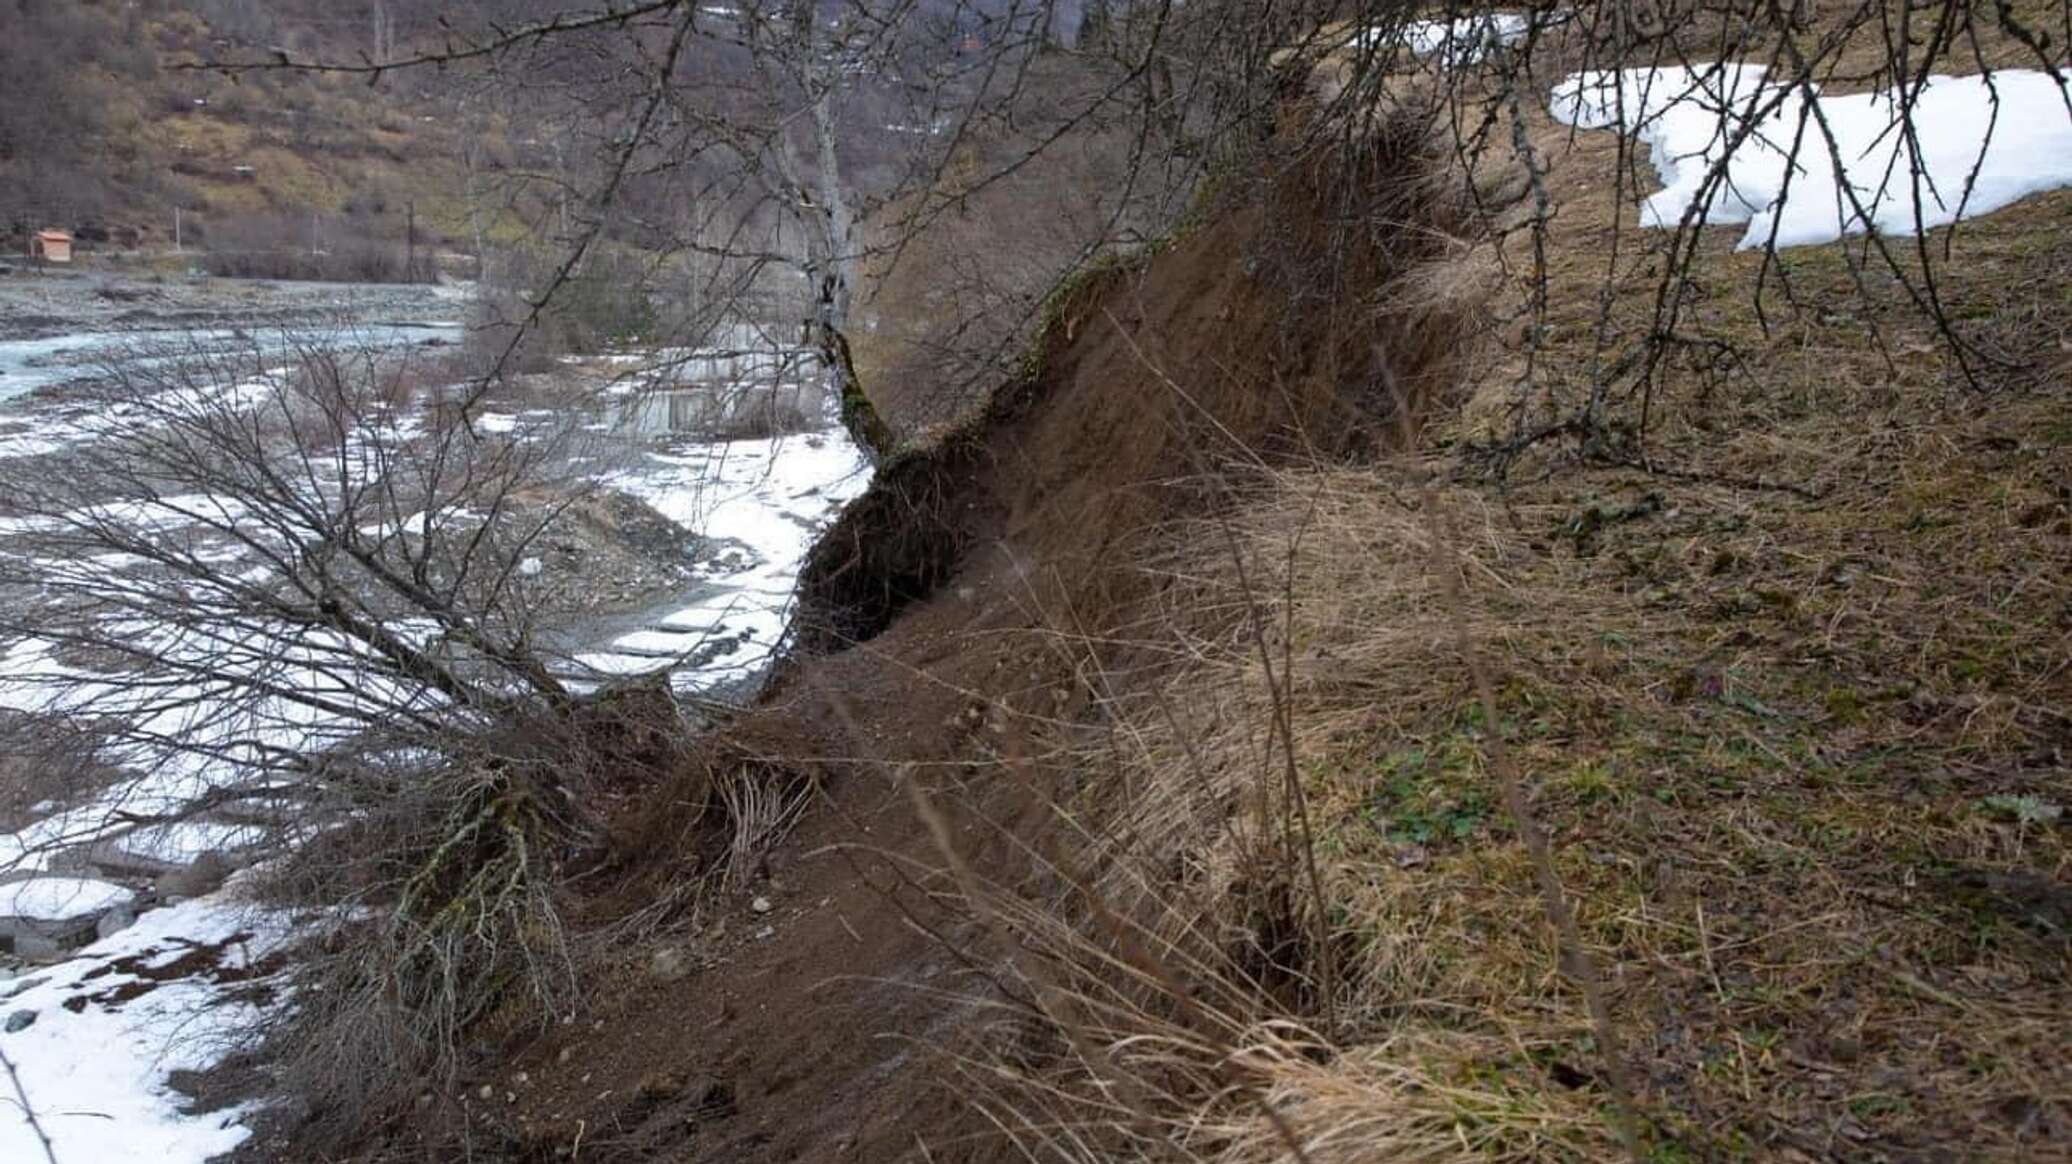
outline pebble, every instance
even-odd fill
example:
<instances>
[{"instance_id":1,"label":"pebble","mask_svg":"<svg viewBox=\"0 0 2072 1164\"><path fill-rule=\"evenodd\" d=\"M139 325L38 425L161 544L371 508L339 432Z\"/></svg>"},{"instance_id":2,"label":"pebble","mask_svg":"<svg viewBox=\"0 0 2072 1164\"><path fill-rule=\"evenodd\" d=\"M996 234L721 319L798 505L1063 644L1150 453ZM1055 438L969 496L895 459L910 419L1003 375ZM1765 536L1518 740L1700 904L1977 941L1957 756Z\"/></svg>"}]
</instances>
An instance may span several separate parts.
<instances>
[{"instance_id":1,"label":"pebble","mask_svg":"<svg viewBox=\"0 0 2072 1164\"><path fill-rule=\"evenodd\" d=\"M0 993L0 999L13 997L45 984L50 980L47 976L38 976L18 980L11 982L4 993Z\"/></svg>"},{"instance_id":2,"label":"pebble","mask_svg":"<svg viewBox=\"0 0 2072 1164\"><path fill-rule=\"evenodd\" d=\"M768 897L758 896L751 903L751 910L758 914L768 914L773 908L773 904Z\"/></svg>"},{"instance_id":3,"label":"pebble","mask_svg":"<svg viewBox=\"0 0 2072 1164\"><path fill-rule=\"evenodd\" d=\"M658 979L665 982L673 982L683 978L690 972L690 965L682 950L675 947L666 947L654 953L650 965L650 971Z\"/></svg>"},{"instance_id":4,"label":"pebble","mask_svg":"<svg viewBox=\"0 0 2072 1164\"><path fill-rule=\"evenodd\" d=\"M36 1011L28 1009L16 1011L9 1015L4 1024L4 1033L13 1034L26 1029L34 1023L38 1016Z\"/></svg>"}]
</instances>

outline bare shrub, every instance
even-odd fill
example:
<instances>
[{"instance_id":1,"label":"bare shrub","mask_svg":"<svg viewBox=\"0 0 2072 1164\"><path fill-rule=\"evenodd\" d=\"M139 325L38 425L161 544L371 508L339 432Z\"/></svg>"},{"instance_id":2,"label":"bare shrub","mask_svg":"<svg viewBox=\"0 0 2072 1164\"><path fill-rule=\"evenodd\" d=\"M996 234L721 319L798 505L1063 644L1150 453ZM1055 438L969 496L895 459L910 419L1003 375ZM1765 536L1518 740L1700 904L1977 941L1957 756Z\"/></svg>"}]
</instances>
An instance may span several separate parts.
<instances>
[{"instance_id":1,"label":"bare shrub","mask_svg":"<svg viewBox=\"0 0 2072 1164\"><path fill-rule=\"evenodd\" d=\"M432 279L429 263L411 271L405 243L377 236L367 218L356 215L321 223L310 217L291 215L255 215L217 220L209 226L205 267L212 274L225 277L357 282L405 282Z\"/></svg>"},{"instance_id":2,"label":"bare shrub","mask_svg":"<svg viewBox=\"0 0 2072 1164\"><path fill-rule=\"evenodd\" d=\"M583 1007L560 888L569 866L596 866L606 847L592 808L607 786L670 780L694 820L704 792L686 783L685 726L665 685L618 690L582 707L517 707L481 731L454 738L436 763L357 752L324 757L315 776L325 798L322 817L339 825L307 842L268 879L273 900L326 911L297 968L298 1002L271 1022L262 1054L280 1069L279 1084L308 1135L352 1134L407 1110L431 1082L449 1089L469 1033L487 1021L506 1031L570 1018Z\"/></svg>"},{"instance_id":3,"label":"bare shrub","mask_svg":"<svg viewBox=\"0 0 2072 1164\"><path fill-rule=\"evenodd\" d=\"M276 1013L270 1044L322 1127L363 1127L396 1112L424 1071L451 1072L463 1030L484 1017L543 1022L568 1013L573 988L555 888L566 865L597 849L594 779L663 779L674 774L682 734L668 690L581 697L564 682L549 633L551 600L519 567L588 485L567 467L567 434L535 433L523 443L482 436L437 415L403 359L315 344L254 346L237 351L160 352L124 361L96 396L109 430L75 450L63 476L9 468L0 592L29 598L0 613L11 697L38 705L21 730L57 719L96 730L99 761L124 769L101 804L100 830L183 820L233 797L283 802L283 831L271 840L273 900L319 911L317 953L301 963L294 1004Z\"/></svg>"}]
</instances>

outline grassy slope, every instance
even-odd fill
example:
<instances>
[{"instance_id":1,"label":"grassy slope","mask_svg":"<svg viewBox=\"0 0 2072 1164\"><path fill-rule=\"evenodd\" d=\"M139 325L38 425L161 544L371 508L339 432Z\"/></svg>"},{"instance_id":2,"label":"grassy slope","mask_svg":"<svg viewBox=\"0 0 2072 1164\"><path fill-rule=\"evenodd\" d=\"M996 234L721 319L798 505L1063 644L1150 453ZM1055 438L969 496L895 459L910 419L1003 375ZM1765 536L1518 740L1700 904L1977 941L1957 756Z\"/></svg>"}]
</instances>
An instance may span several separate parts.
<instances>
[{"instance_id":1,"label":"grassy slope","mask_svg":"<svg viewBox=\"0 0 2072 1164\"><path fill-rule=\"evenodd\" d=\"M1652 401L1647 470L1581 460L1560 440L1533 446L1500 483L1473 472L1464 444L1496 433L1526 358L1516 321L1459 336L1416 442L1369 465L1281 460L1230 471L1238 504L1203 515L1188 447L1232 451L1195 424L1273 405L1270 319L1283 313L1245 266L1257 239L1205 235L1061 321L1047 373L1068 381L971 462L980 512L901 615L866 647L807 662L776 697L716 738L715 781L806 775L817 792L803 839L745 878L775 898L777 923L666 918L673 930L611 944L592 1030L561 1031L517 1061L538 1093L474 1115L535 1156L562 1146L722 1159L832 1151L857 1125L860 1158L1004 1158L955 1114L969 1098L1048 1159L1287 1159L1291 1137L1309 1161L1602 1159L1620 1156L1598 1034L1552 937L1532 864L1492 766L1492 732L1504 735L1602 979L1653 1159L2036 1159L2063 1152L2067 1097L2067 825L2072 695L2072 366L2072 192L2036 197L1957 232L1942 289L1964 328L2010 358L1972 385L1901 306L1861 307L1839 247L1789 252L1797 306L1773 295L1766 334L1748 303L1759 260L1708 238L1689 330L1739 343L1741 364L1671 364ZM1610 244L1612 141L1539 124L1535 143L1551 159L1550 309L1529 412L1585 395ZM972 894L950 878L905 793L924 786L961 811L981 873L1012 869L1023 845L1091 878L1129 930L1053 869L924 938L907 923ZM1492 312L1516 301L1523 235L1391 278L1458 296L1493 282ZM1612 331L1645 329L1657 258L1629 234L1610 275ZM867 833L919 886L897 909L855 869L823 855ZM915 1048L942 1041L970 1056L955 1107L919 1096ZM672 834L646 869L678 891L696 857ZM971 982L996 973L1050 1009L1046 1027ZM717 952L689 983L650 969L670 948ZM1284 710L1304 812L1289 812L1274 721ZM1462 629L1497 693L1496 724L1479 709ZM1323 900L1313 900L1289 830L1312 834ZM1001 811L1014 860L984 853L983 812ZM976 990L991 1008L969 1019L928 990ZM1125 575L1126 616L1115 626L1098 564ZM942 932L983 952L966 976L934 942ZM1311 297L1365 312L1364 297Z\"/></svg>"},{"instance_id":2,"label":"grassy slope","mask_svg":"<svg viewBox=\"0 0 2072 1164\"><path fill-rule=\"evenodd\" d=\"M454 104L419 92L423 78L391 78L375 89L356 79L256 73L235 82L220 74L185 68L227 55L246 56L250 50L218 40L199 16L171 10L142 24L156 64L142 76L113 73L99 64L82 67L82 87L106 108L105 140L81 144L97 156L121 160L110 172L114 188L113 224L138 227L148 248L171 245L173 202L185 204L189 226L205 235L209 223L263 213L318 216L333 223L349 210L379 205L366 226L383 237L402 237L406 205L416 202L420 232L464 239L469 235L462 142L467 135L483 136L487 151L509 156L509 147L495 127L465 128Z\"/></svg>"},{"instance_id":3,"label":"grassy slope","mask_svg":"<svg viewBox=\"0 0 2072 1164\"><path fill-rule=\"evenodd\" d=\"M1266 679L1246 612L1261 603L1294 685L1289 710L1334 933L1340 997L1281 1005L1338 1047L1328 1068L1297 1055L1262 1056L1261 1085L1278 1095L1315 1160L1361 1159L1389 1145L1451 1158L1618 1156L1594 1032L1572 979L1564 976L1524 844L1505 812L1454 620L1464 618L1497 688L1503 731L1600 970L1640 1098L1649 1158L2039 1158L2062 1149L2072 1083L2064 1048L2071 853L2060 809L2072 800L2072 501L2070 193L2036 197L1957 233L1942 288L1968 333L2011 358L1969 387L1917 318L1884 308L1881 351L1836 247L1789 252L1799 310L1772 296L1767 337L1748 305L1759 259L1708 240L1692 331L1740 343L1750 360L1729 375L1676 366L1658 387L1648 451L1661 472L1576 464L1556 441L1530 451L1503 485L1456 484L1422 492L1455 469L1461 439L1491 434L1523 361L1515 328L1490 330L1454 410L1434 418L1414 457L1390 466L1284 472L1233 519L1239 553L1219 523L1175 530L1166 547L1184 653L1202 661L1125 721L1129 829L1160 837L1189 868L1165 890L1226 918L1257 870L1238 810L1188 814L1208 786L1240 805L1274 779ZM1549 125L1537 143L1555 159L1551 345L1540 353L1543 388L1572 401L1585 391L1611 219L1608 138L1566 138ZM1263 1160L1284 1150L1265 1120L1210 1105L1203 1156ZM1628 258L1614 268L1613 329L1644 329L1655 276L1628 234ZM1439 584L1448 541L1465 557L1459 610ZM1265 1047L1279 1042L1265 1027L1232 1019Z\"/></svg>"}]
</instances>

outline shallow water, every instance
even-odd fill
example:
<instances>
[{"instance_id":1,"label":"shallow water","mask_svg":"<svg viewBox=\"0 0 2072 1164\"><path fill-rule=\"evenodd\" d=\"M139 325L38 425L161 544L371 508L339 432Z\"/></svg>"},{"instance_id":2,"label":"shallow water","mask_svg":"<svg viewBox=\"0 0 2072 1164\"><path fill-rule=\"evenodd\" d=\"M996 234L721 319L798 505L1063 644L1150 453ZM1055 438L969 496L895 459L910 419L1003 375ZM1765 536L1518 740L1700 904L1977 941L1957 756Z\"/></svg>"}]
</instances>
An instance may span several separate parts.
<instances>
[{"instance_id":1,"label":"shallow water","mask_svg":"<svg viewBox=\"0 0 2072 1164\"><path fill-rule=\"evenodd\" d=\"M0 341L0 401L7 401L43 387L98 377L112 364L145 367L197 356L260 353L262 357L303 345L329 343L358 347L393 348L425 343L458 341L465 329L460 322L376 322L345 327L316 327L277 329L216 328L82 332L31 340Z\"/></svg>"}]
</instances>

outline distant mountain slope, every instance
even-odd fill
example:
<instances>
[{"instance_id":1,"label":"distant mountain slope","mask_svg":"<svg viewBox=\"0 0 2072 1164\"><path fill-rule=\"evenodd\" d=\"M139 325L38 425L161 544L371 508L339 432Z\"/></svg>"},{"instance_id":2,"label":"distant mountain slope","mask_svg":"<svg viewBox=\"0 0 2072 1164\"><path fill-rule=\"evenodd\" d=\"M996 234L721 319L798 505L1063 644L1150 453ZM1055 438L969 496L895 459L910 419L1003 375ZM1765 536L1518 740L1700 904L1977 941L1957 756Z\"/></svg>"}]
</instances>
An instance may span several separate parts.
<instances>
[{"instance_id":1,"label":"distant mountain slope","mask_svg":"<svg viewBox=\"0 0 2072 1164\"><path fill-rule=\"evenodd\" d=\"M301 56L350 61L403 43L454 11L507 7L522 15L519 4L401 5L382 0L320 4L314 0L135 0L131 2L0 0L0 168L0 246L20 254L27 232L51 225L78 232L83 252L172 248L177 230L186 247L273 240L320 252L348 240L403 240L414 205L420 240L430 246L467 234L468 166L509 166L509 148L488 112L470 109L456 80L430 75L390 76L371 86L358 79L280 72L249 74L239 81L197 66L260 55L279 45Z\"/></svg>"}]
</instances>

